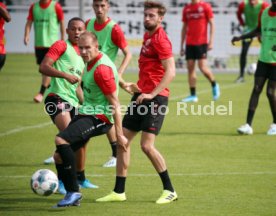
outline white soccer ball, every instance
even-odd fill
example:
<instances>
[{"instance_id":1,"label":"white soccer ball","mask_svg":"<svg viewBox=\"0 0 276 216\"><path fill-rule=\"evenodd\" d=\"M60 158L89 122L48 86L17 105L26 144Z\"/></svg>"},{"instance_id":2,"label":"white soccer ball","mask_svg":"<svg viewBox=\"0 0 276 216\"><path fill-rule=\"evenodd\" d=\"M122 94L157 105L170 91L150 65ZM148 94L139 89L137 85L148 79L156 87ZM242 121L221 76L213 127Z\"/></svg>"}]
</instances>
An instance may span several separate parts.
<instances>
[{"instance_id":1,"label":"white soccer ball","mask_svg":"<svg viewBox=\"0 0 276 216\"><path fill-rule=\"evenodd\" d=\"M257 64L255 63L250 64L247 68L247 72L250 76L251 75L255 74L255 72L257 68Z\"/></svg>"},{"instance_id":2,"label":"white soccer ball","mask_svg":"<svg viewBox=\"0 0 276 216\"><path fill-rule=\"evenodd\" d=\"M48 169L39 169L41 170L37 170L32 176L30 184L31 184L31 188L33 191L35 193L42 196L48 196L56 192L58 188L58 179L55 173L52 171Z\"/></svg>"}]
</instances>

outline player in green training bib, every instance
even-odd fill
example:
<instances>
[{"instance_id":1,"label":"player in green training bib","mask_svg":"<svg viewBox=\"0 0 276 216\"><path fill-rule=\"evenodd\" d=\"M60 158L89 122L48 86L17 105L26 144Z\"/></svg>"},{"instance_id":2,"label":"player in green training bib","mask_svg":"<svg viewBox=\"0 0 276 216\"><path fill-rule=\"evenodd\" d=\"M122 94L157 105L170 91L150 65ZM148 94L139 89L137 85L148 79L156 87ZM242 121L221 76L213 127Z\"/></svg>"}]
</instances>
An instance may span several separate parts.
<instances>
[{"instance_id":1,"label":"player in green training bib","mask_svg":"<svg viewBox=\"0 0 276 216\"><path fill-rule=\"evenodd\" d=\"M268 7L268 3L264 1L260 0L244 0L239 4L237 12L237 16L239 23L239 25L243 27L243 32L244 34L250 32L256 28L258 24L258 16L260 12L261 11L265 8ZM236 80L235 82L238 83L244 82L244 75L247 59L247 54L250 46L252 42L252 39L245 39L247 40L242 40L242 45L239 64L240 64L240 72L239 76Z\"/></svg>"},{"instance_id":2,"label":"player in green training bib","mask_svg":"<svg viewBox=\"0 0 276 216\"><path fill-rule=\"evenodd\" d=\"M247 115L246 124L238 128L238 133L243 134L249 135L253 134L252 122L258 103L260 95L266 82L267 82L267 90L266 94L268 98L273 119L272 123L267 131L267 135L276 135L276 74L276 0L271 0L272 5L261 12L259 21L257 27L249 33L242 35L238 37L233 37L232 42L233 44L237 41L255 37L261 35L262 40L260 53L255 74L254 85L252 93L250 98L248 110Z\"/></svg>"},{"instance_id":3,"label":"player in green training bib","mask_svg":"<svg viewBox=\"0 0 276 216\"><path fill-rule=\"evenodd\" d=\"M108 12L110 7L109 0L93 0L93 9L96 17L86 21L86 27L87 31L93 32L97 36L99 44L100 51L104 53L114 62L117 56L119 48L122 52L124 57L118 69L119 78L120 82L120 87L124 82L122 78L122 74L123 74L131 59L131 54L129 50L128 45L123 32L119 25L115 22L108 16ZM103 167L116 167L116 137L114 127L107 133L108 140L111 146L112 151L112 155L108 161L104 163ZM127 89L124 86L123 89Z\"/></svg>"},{"instance_id":4,"label":"player in green training bib","mask_svg":"<svg viewBox=\"0 0 276 216\"><path fill-rule=\"evenodd\" d=\"M30 39L30 33L32 25L34 23L35 51L36 61L38 65L40 65L44 57L48 51L50 46L59 39L59 32L61 35L61 39L64 40L65 33L64 20L64 14L61 5L57 2L53 0L40 0L30 5L26 24L25 27L24 40L24 44L28 46ZM37 95L33 98L34 102L38 103L42 102L45 91L48 87L50 83L50 78L42 74L42 80L40 90Z\"/></svg>"},{"instance_id":5,"label":"player in green training bib","mask_svg":"<svg viewBox=\"0 0 276 216\"><path fill-rule=\"evenodd\" d=\"M81 34L85 31L85 24L83 20L77 17L75 17L69 21L66 31L68 35L68 40L64 41L60 40L54 43L49 50L40 66L40 71L44 74L51 77L51 81L50 88L47 89L45 101L45 109L60 132L62 131L67 127L71 120L75 115L76 109L83 100L83 94L79 84L83 70L85 66L82 58L81 58L77 43ZM84 167L85 155L85 146L76 152L78 181L81 187L86 188L97 188L97 186L92 184L85 177ZM65 195L66 193L61 176L62 171L60 164L56 160L56 167L58 172L59 182L59 192Z\"/></svg>"},{"instance_id":6,"label":"player in green training bib","mask_svg":"<svg viewBox=\"0 0 276 216\"><path fill-rule=\"evenodd\" d=\"M55 141L57 149L55 154L55 158L62 163L60 165L63 172L61 172L67 194L62 200L58 202L57 207L72 206L79 206L82 195L79 191L76 172L76 163L74 155L74 152L83 147L89 140L91 138L108 132L114 123L116 134L116 138L118 143L122 148L126 148L127 139L123 134L121 113L120 108L120 104L118 96L118 88L119 80L116 68L112 61L103 53L99 51L97 37L92 32L85 32L80 36L79 43L79 47L81 55L86 65L82 79L83 84L84 100L82 105L78 110L78 114L64 131L61 131L56 137Z\"/></svg>"}]
</instances>

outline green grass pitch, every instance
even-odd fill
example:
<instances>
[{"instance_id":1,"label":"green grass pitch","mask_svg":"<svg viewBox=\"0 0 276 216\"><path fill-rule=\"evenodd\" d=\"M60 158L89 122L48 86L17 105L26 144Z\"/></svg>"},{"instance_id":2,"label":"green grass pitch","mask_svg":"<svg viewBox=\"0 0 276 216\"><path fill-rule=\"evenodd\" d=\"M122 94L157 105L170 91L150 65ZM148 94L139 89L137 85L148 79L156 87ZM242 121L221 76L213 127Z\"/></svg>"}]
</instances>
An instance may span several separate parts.
<instances>
[{"instance_id":1,"label":"green grass pitch","mask_svg":"<svg viewBox=\"0 0 276 216\"><path fill-rule=\"evenodd\" d=\"M199 115L197 111L201 108L211 105L211 90L210 85L204 77L198 73L198 84L199 102L186 107L187 113L181 112L177 116L177 102L188 94L187 75L179 72L171 85L171 98L169 106L169 112L165 120L161 133L157 138L156 145L165 158L172 181L179 197L178 201L168 205L155 205L155 201L162 192L161 181L149 161L140 149L138 136L132 144L131 163L126 185L127 201L122 203L96 203L95 199L105 195L114 189L115 169L111 168L102 168L102 164L107 160L111 152L106 136L98 137L90 140L87 153L86 170L87 177L95 184L99 185L100 189L82 190L84 196L80 207L75 207L56 209L50 208L63 197L57 193L49 197L40 197L31 191L29 183L32 173L41 168L47 168L55 171L54 165L42 165L43 160L52 154L54 147L54 137L57 132L49 117L44 113L43 104L33 104L32 99L39 88L41 77L38 72L33 55L21 55L9 54L7 60L6 65L0 73L0 200L0 215L38 215L42 216L55 215L114 215L124 215L128 216L141 215L228 216L271 216L276 215L276 137L265 135L272 119L264 89L253 123L254 135L250 136L241 136L236 133L236 128L245 122L247 106L253 83L253 76L246 76L245 84L233 84L237 74L216 73L216 77L221 87L222 94L220 100L214 103L215 109L219 106L230 109L227 115L209 115L205 114ZM128 104L130 97L126 93L121 91L120 96L121 104ZM137 81L137 73L125 73L125 80ZM193 116L192 109L195 111Z\"/></svg>"}]
</instances>

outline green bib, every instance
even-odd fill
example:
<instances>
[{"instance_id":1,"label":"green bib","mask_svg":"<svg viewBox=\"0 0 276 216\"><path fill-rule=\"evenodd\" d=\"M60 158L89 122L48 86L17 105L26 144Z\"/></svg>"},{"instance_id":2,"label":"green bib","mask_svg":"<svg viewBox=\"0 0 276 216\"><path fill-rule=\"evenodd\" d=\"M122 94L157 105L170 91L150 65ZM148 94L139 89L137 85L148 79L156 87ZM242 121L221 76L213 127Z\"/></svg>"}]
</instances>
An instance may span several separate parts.
<instances>
[{"instance_id":1,"label":"green bib","mask_svg":"<svg viewBox=\"0 0 276 216\"><path fill-rule=\"evenodd\" d=\"M59 37L59 24L56 13L55 8L56 1L52 1L49 6L45 9L42 9L39 4L39 2L35 3L33 9L34 26L35 34L35 46L38 47L50 47L53 43L57 41Z\"/></svg>"},{"instance_id":2,"label":"green bib","mask_svg":"<svg viewBox=\"0 0 276 216\"><path fill-rule=\"evenodd\" d=\"M87 31L94 32L92 33L96 34L99 44L99 50L104 53L105 53L114 63L118 52L118 48L112 41L111 35L113 26L116 24L115 22L111 20L105 27L105 28L100 31L98 31L94 29L94 25L96 20L96 18L94 18L90 20L87 26Z\"/></svg>"},{"instance_id":3,"label":"green bib","mask_svg":"<svg viewBox=\"0 0 276 216\"><path fill-rule=\"evenodd\" d=\"M244 33L246 33L250 32L256 28L258 24L258 17L262 7L262 1L260 0L259 1L257 5L253 7L248 3L248 0L246 0L245 3L244 13L245 19L245 24Z\"/></svg>"},{"instance_id":4,"label":"green bib","mask_svg":"<svg viewBox=\"0 0 276 216\"><path fill-rule=\"evenodd\" d=\"M274 51L273 52L273 48L276 44L276 17L270 17L268 13L269 12L269 8L267 8L262 12L261 23L262 27L261 28L261 37L262 39L261 48L259 60L266 63L276 63L276 50Z\"/></svg>"},{"instance_id":5,"label":"green bib","mask_svg":"<svg viewBox=\"0 0 276 216\"><path fill-rule=\"evenodd\" d=\"M103 55L96 63L90 71L87 71L87 68L84 69L84 71L82 79L83 83L84 101L83 105L79 108L79 112L80 114L91 115L103 114L108 118L111 123L114 123L112 112L112 110L108 101L97 84L94 79L94 73L96 69L99 65L105 65L111 67L114 74L117 90L117 96L118 94L118 75L116 67L112 61L103 53Z\"/></svg>"},{"instance_id":6,"label":"green bib","mask_svg":"<svg viewBox=\"0 0 276 216\"><path fill-rule=\"evenodd\" d=\"M58 70L68 74L74 75L80 78L85 65L81 57L76 52L74 48L68 39L66 42L67 46L66 50L60 58L55 62L53 66ZM72 106L77 107L79 101L76 95L76 88L78 87L79 83L72 84L65 79L64 78L60 78L52 77L49 89L47 89L46 96L50 93L54 93L58 95L63 99L70 103Z\"/></svg>"}]
</instances>

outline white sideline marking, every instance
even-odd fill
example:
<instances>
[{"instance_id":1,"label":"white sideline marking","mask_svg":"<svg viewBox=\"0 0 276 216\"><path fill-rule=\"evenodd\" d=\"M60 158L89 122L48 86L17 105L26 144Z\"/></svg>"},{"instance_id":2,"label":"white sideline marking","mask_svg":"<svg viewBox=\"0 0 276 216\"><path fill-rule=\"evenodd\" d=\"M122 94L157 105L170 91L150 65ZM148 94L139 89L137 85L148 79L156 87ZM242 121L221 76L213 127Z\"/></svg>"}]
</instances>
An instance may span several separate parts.
<instances>
[{"instance_id":1,"label":"white sideline marking","mask_svg":"<svg viewBox=\"0 0 276 216\"><path fill-rule=\"evenodd\" d=\"M192 176L198 177L205 176L239 176L237 175L243 176L262 175L276 175L276 172L227 172L223 173L170 173L170 176L181 176L179 177ZM159 175L155 174L143 174L135 173L133 174L129 174L128 177L155 177ZM115 177L115 175L111 174L110 175L106 174L86 174L86 176L91 177L100 177L98 178L105 177ZM30 176L22 175L18 175L16 176L0 176L0 178L15 178L13 179L20 178L30 178Z\"/></svg>"},{"instance_id":2,"label":"white sideline marking","mask_svg":"<svg viewBox=\"0 0 276 216\"><path fill-rule=\"evenodd\" d=\"M38 125L27 126L16 128L3 133L0 133L0 137L6 136L16 133L31 129L40 128L42 128L51 124L53 122L45 122L47 123L36 124Z\"/></svg>"},{"instance_id":3,"label":"white sideline marking","mask_svg":"<svg viewBox=\"0 0 276 216\"><path fill-rule=\"evenodd\" d=\"M38 128L42 128L51 124L53 122L45 122L47 123L43 123L31 126L26 126L13 129L3 133L0 133L0 137L7 136L12 134L21 132L26 130ZM227 89L235 87L242 86L238 84L231 84L220 88L223 89ZM170 100L176 100L185 97L185 96L181 95L183 96L178 96L170 97ZM196 93L199 95L204 94L210 92L210 90L203 90Z\"/></svg>"}]
</instances>

